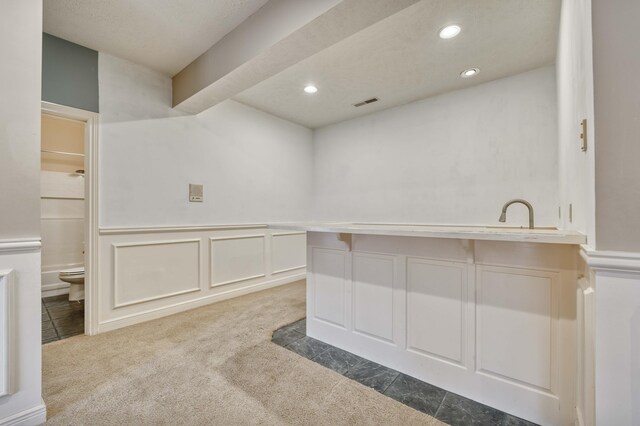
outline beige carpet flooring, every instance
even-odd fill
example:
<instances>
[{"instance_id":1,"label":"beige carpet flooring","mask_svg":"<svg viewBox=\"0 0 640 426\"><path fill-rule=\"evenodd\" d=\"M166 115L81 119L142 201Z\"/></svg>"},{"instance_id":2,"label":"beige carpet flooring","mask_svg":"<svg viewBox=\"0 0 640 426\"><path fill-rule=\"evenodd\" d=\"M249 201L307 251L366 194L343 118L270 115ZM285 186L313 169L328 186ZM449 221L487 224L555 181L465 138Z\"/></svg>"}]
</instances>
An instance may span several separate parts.
<instances>
[{"instance_id":1,"label":"beige carpet flooring","mask_svg":"<svg viewBox=\"0 0 640 426\"><path fill-rule=\"evenodd\" d=\"M64 425L433 425L442 423L270 342L272 331L305 316L305 282L297 282L92 337L78 336L45 345L43 349L43 393L48 412L48 425Z\"/></svg>"}]
</instances>

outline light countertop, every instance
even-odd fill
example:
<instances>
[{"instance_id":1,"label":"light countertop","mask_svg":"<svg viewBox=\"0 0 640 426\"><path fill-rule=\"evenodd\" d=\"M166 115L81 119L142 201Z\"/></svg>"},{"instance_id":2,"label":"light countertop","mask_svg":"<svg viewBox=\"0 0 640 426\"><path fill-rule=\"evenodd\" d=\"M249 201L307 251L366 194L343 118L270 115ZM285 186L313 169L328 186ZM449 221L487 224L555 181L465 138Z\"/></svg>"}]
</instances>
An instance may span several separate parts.
<instances>
[{"instance_id":1,"label":"light countertop","mask_svg":"<svg viewBox=\"0 0 640 426\"><path fill-rule=\"evenodd\" d=\"M299 222L301 223L286 223L270 224L269 227L274 229L337 233L397 236L482 240L568 244L586 244L586 236L576 231L560 230L553 228L538 228L532 229L516 227L471 226L449 225L407 224L348 223Z\"/></svg>"}]
</instances>

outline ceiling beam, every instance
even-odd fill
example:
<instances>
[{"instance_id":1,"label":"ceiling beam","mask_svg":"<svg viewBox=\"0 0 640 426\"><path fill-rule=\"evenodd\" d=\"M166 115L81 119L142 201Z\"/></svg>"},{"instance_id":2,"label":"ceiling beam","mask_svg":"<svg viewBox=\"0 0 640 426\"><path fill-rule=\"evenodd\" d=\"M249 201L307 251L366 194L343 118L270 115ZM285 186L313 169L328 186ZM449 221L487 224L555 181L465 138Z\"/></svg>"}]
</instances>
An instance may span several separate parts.
<instances>
[{"instance_id":1,"label":"ceiling beam","mask_svg":"<svg viewBox=\"0 0 640 426\"><path fill-rule=\"evenodd\" d=\"M364 29L416 3L421 0L315 0L311 1L289 0L271 0L217 43L173 77L173 106L181 110L195 114L203 111L225 100Z\"/></svg>"}]
</instances>

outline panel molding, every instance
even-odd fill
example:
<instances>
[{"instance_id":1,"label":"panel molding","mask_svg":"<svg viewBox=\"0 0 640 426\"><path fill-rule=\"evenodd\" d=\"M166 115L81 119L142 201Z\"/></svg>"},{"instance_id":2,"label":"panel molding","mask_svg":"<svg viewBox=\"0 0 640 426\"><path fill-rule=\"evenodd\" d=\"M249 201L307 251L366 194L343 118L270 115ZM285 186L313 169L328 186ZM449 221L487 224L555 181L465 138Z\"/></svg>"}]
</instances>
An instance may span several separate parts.
<instances>
[{"instance_id":1,"label":"panel molding","mask_svg":"<svg viewBox=\"0 0 640 426\"><path fill-rule=\"evenodd\" d=\"M305 231L289 231L287 232L273 232L271 235L275 237L283 236L296 235L306 235L307 232Z\"/></svg>"},{"instance_id":2,"label":"panel molding","mask_svg":"<svg viewBox=\"0 0 640 426\"><path fill-rule=\"evenodd\" d=\"M198 247L197 265L198 273L198 277L200 277L201 261L200 263L201 245L201 238L193 239L181 239L157 241L147 241L120 243L113 243L113 296L114 298L113 309L116 309L180 295L201 291L199 283L201 279L198 279L198 286L193 288L158 295L125 302L119 302L118 281L118 270L119 266L118 255L118 251L125 248L166 245L175 245L193 243L197 243Z\"/></svg>"},{"instance_id":3,"label":"panel molding","mask_svg":"<svg viewBox=\"0 0 640 426\"><path fill-rule=\"evenodd\" d=\"M288 268L272 271L271 275L275 275L282 274L288 272L295 271L301 269L306 268L306 265L299 265L301 266L297 266L289 268Z\"/></svg>"},{"instance_id":4,"label":"panel molding","mask_svg":"<svg viewBox=\"0 0 640 426\"><path fill-rule=\"evenodd\" d=\"M559 307L558 301L559 295L559 273L537 269L516 268L512 267L484 265L477 265L476 282L476 373L498 380L504 381L557 398L558 382L559 357L558 350L559 346L558 337ZM483 309L484 303L483 292L485 285L482 278L483 272L487 272L528 277L545 278L549 280L549 343L550 347L549 360L549 387L545 387L497 372L483 366L482 352L484 343L482 338L483 320Z\"/></svg>"},{"instance_id":5,"label":"panel molding","mask_svg":"<svg viewBox=\"0 0 640 426\"><path fill-rule=\"evenodd\" d=\"M99 229L99 235L115 235L138 234L152 234L159 233L182 232L209 231L232 230L255 229L264 229L268 228L268 224L223 224L219 225L187 226L168 226L146 227L103 227Z\"/></svg>"},{"instance_id":6,"label":"panel molding","mask_svg":"<svg viewBox=\"0 0 640 426\"><path fill-rule=\"evenodd\" d=\"M347 312L349 306L349 302L347 294L349 285L350 277L348 277L347 269L349 264L349 258L351 254L341 250L317 247L309 247L309 255L312 260L313 268L307 275L312 287L313 299L315 304L309 304L307 309L312 308L311 315L314 320L318 320L335 327L347 330L347 320L349 317L349 312ZM316 268L318 267L317 256L319 254L332 255L340 257L343 263L342 274L339 278L342 282L341 297L341 321L318 315L317 303L318 299L318 272Z\"/></svg>"},{"instance_id":7,"label":"panel molding","mask_svg":"<svg viewBox=\"0 0 640 426\"><path fill-rule=\"evenodd\" d=\"M397 337L395 331L395 319L397 314L395 306L396 292L398 286L397 273L397 259L395 255L390 255L358 251L353 251L351 256L352 268L352 275L351 284L352 288L351 313L351 321L353 325L353 332L391 345L396 345ZM391 263L391 296L388 301L390 306L390 312L388 312L391 322L390 327L391 331L389 337L381 336L369 331L357 328L357 313L358 315L357 304L358 292L357 287L358 277L357 279L358 270L356 266L356 260L359 258L372 259L385 261Z\"/></svg>"},{"instance_id":8,"label":"panel molding","mask_svg":"<svg viewBox=\"0 0 640 426\"><path fill-rule=\"evenodd\" d=\"M467 306L469 298L468 263L458 261L442 260L420 257L411 256L407 258L406 266L407 270L407 290L405 295L407 310L407 350L432 359L460 368L466 369L467 356L470 339L468 333L468 323ZM461 296L460 303L460 331L459 335L460 341L460 358L456 359L417 347L412 345L410 339L410 321L409 317L410 313L410 266L413 264L419 264L445 268L454 268L459 270L460 274L460 292Z\"/></svg>"},{"instance_id":9,"label":"panel molding","mask_svg":"<svg viewBox=\"0 0 640 426\"><path fill-rule=\"evenodd\" d=\"M0 398L10 395L14 393L14 380L13 333L13 289L14 281L13 277L14 273L12 269L0 271Z\"/></svg>"},{"instance_id":10,"label":"panel molding","mask_svg":"<svg viewBox=\"0 0 640 426\"><path fill-rule=\"evenodd\" d=\"M271 263L273 266L275 256L277 255L274 242L278 238L290 236L304 235L306 238L306 231L291 231L289 232L277 232L271 233ZM295 265L291 267L283 268L271 271L271 275L276 275L301 269L306 268L306 262L300 265ZM302 248L306 251L306 242ZM306 258L306 256L303 257Z\"/></svg>"},{"instance_id":11,"label":"panel molding","mask_svg":"<svg viewBox=\"0 0 640 426\"><path fill-rule=\"evenodd\" d=\"M256 279L266 277L266 235L262 234L250 234L248 235L234 235L214 237L209 237L209 287L212 288L237 283ZM217 241L251 239L258 239L258 238L262 240L262 272L257 274L252 274L245 276L219 282L214 282L214 265L213 258L214 254L213 243Z\"/></svg>"}]
</instances>

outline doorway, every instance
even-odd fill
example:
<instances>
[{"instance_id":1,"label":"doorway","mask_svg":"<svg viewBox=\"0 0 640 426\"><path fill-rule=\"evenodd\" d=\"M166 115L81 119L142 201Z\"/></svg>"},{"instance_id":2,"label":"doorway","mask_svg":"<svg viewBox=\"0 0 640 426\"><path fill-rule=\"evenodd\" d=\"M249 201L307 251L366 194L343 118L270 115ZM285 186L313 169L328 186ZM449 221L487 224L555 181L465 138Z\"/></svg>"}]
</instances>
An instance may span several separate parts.
<instances>
[{"instance_id":1,"label":"doorway","mask_svg":"<svg viewBox=\"0 0 640 426\"><path fill-rule=\"evenodd\" d=\"M41 168L41 224L42 246L42 340L43 344L81 334L93 334L96 313L95 300L97 245L97 156L98 114L42 101Z\"/></svg>"}]
</instances>

